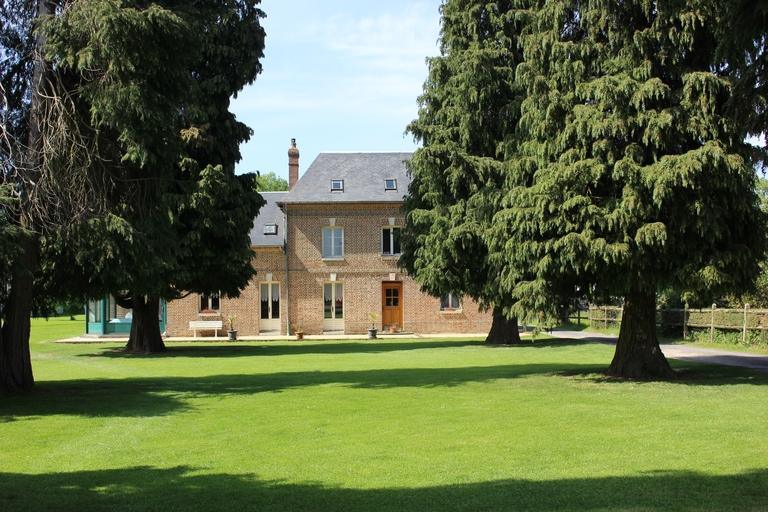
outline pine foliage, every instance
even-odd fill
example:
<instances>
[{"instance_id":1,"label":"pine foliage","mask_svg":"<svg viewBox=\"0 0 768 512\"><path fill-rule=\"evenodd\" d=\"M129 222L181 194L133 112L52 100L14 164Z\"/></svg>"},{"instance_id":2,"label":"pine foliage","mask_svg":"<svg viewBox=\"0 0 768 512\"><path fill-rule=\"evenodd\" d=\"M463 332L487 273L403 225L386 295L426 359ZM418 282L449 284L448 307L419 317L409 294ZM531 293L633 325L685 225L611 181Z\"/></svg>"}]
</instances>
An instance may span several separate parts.
<instances>
[{"instance_id":1,"label":"pine foliage","mask_svg":"<svg viewBox=\"0 0 768 512\"><path fill-rule=\"evenodd\" d=\"M717 20L693 3L641 0L626 2L545 0L535 5L523 41L525 61L517 68L518 79L527 86L521 112L518 152L510 160L502 210L496 217L489 239L495 263L508 269L499 283L503 292L515 296L514 312L523 315L540 312L552 314L559 295L571 293L576 285L595 294L628 295L632 289L655 292L660 285L684 289L689 300L699 300L724 290L746 285L755 274L765 251L765 219L755 192L754 149L744 142L749 129L727 109L733 97L733 77L718 63ZM535 275L520 280L527 270Z\"/></svg>"},{"instance_id":2,"label":"pine foliage","mask_svg":"<svg viewBox=\"0 0 768 512\"><path fill-rule=\"evenodd\" d=\"M57 93L71 98L99 153L93 160L94 169L103 179L106 204L104 210L86 212L82 220L45 237L46 266L41 276L47 289L57 296L84 294L93 297L108 293L176 299L186 292L216 292L236 296L254 274L248 233L263 201L256 191L254 175L235 176L234 167L240 158L239 145L250 137L251 131L229 111L230 98L260 74L264 37L258 0L198 0L187 2L137 2L126 0L92 0L71 3L58 15L47 20L43 27L47 42L46 56L60 72Z\"/></svg>"},{"instance_id":3,"label":"pine foliage","mask_svg":"<svg viewBox=\"0 0 768 512\"><path fill-rule=\"evenodd\" d=\"M403 237L403 254L399 262L420 284L425 291L438 296L450 292L470 295L485 307L503 309L508 300L495 285L498 269L489 264L484 234L498 206L505 172L504 162L509 142L519 118L519 105L522 93L514 78L516 65L523 59L517 38L522 22L514 1L490 2L474 0L449 0L442 5L441 55L428 60L429 72L419 104L419 116L407 129L423 145L415 153L409 165L412 179L405 202L406 222Z\"/></svg>"}]
</instances>

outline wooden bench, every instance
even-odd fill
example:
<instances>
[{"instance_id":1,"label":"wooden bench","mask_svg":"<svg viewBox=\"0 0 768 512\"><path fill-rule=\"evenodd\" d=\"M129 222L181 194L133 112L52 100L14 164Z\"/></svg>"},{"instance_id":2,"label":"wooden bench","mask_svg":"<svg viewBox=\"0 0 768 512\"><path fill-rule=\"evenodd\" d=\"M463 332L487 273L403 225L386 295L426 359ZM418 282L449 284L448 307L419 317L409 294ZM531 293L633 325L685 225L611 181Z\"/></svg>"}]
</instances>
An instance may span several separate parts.
<instances>
[{"instance_id":1,"label":"wooden bench","mask_svg":"<svg viewBox=\"0 0 768 512\"><path fill-rule=\"evenodd\" d=\"M215 330L215 336L218 337L218 331L223 328L223 321L219 320L199 320L197 321L189 321L189 329L193 330L195 339L197 336L197 330Z\"/></svg>"}]
</instances>

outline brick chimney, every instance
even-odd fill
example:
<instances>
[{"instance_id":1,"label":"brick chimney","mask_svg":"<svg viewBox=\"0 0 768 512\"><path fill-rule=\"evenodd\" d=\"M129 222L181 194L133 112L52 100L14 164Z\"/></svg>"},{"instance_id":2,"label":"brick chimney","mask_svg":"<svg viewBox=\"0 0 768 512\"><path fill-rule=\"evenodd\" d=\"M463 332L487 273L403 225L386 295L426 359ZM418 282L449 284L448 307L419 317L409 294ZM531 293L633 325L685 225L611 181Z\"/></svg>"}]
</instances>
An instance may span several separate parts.
<instances>
[{"instance_id":1,"label":"brick chimney","mask_svg":"<svg viewBox=\"0 0 768 512\"><path fill-rule=\"evenodd\" d=\"M292 190L297 182L299 177L299 158L300 154L296 143L296 139L292 137L291 141L291 145L289 148L288 153L289 161L288 159L289 175L289 190Z\"/></svg>"}]
</instances>

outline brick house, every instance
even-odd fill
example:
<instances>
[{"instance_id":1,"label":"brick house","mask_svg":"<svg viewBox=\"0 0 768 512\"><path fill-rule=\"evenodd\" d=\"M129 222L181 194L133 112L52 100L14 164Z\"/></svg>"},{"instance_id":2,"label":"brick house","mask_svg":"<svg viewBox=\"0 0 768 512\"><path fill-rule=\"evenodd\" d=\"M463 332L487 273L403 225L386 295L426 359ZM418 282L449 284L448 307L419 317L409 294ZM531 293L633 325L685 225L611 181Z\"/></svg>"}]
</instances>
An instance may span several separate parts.
<instances>
[{"instance_id":1,"label":"brick house","mask_svg":"<svg viewBox=\"0 0 768 512\"><path fill-rule=\"evenodd\" d=\"M404 223L401 205L410 181L405 167L411 153L321 153L299 180L299 153L294 140L289 151L289 192L263 192L266 203L255 222L251 235L257 276L236 299L195 294L168 303L166 331L169 336L190 335L189 321L202 320L227 320L228 315L236 315L235 326L241 336L264 334L290 334L299 329L308 334L335 333L364 334L373 321L379 329L419 333L485 333L491 328L491 313L480 312L472 299L449 296L438 298L422 293L417 283L397 268L397 261L400 250L400 231Z\"/></svg>"}]
</instances>

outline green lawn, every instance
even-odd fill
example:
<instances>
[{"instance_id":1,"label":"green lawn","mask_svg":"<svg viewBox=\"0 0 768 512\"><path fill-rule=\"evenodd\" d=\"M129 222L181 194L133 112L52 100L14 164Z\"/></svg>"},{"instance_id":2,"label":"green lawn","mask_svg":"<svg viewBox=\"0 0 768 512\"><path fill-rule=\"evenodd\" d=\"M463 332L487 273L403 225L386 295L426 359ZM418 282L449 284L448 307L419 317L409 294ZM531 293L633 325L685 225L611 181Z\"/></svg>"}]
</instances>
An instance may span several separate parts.
<instances>
[{"instance_id":1,"label":"green lawn","mask_svg":"<svg viewBox=\"0 0 768 512\"><path fill-rule=\"evenodd\" d=\"M580 342L546 341L521 347L493 348L474 340L295 342L172 345L167 355L147 357L123 356L116 345L61 345L43 341L58 332L49 321L46 334L36 320L33 353L38 388L29 396L0 398L0 510L271 511L488 511L511 510L547 511L768 510L768 375L734 369L677 364L684 376L674 383L614 382L598 374L611 359L611 346ZM83 324L57 320L62 338L77 333Z\"/></svg>"}]
</instances>

